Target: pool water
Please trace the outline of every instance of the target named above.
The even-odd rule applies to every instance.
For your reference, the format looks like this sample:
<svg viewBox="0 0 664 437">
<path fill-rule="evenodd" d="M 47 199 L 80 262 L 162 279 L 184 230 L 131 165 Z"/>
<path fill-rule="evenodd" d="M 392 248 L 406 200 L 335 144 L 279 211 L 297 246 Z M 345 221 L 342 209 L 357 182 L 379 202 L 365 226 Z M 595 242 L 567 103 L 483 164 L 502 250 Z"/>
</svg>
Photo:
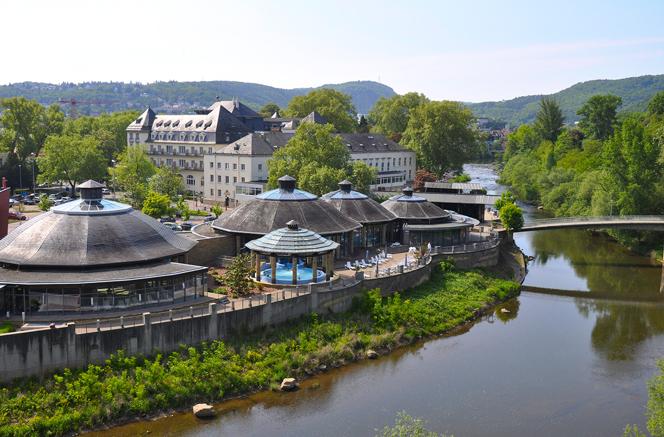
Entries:
<svg viewBox="0 0 664 437">
<path fill-rule="evenodd" d="M 279 264 L 276 269 L 276 284 L 292 284 L 292 268 L 290 264 Z M 297 284 L 306 284 L 312 282 L 312 268 L 298 265 L 297 272 Z M 261 281 L 271 283 L 272 275 L 271 269 L 269 267 L 261 271 Z M 317 270 L 317 282 L 321 282 L 325 281 L 325 272 L 321 270 Z"/>
</svg>

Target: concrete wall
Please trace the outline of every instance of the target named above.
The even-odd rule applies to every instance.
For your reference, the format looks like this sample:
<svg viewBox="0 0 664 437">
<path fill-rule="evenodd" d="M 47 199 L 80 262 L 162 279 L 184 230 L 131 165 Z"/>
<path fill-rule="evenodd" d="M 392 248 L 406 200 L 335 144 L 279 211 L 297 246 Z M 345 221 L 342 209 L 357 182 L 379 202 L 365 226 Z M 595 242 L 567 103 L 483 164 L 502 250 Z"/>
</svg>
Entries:
<svg viewBox="0 0 664 437">
<path fill-rule="evenodd" d="M 470 252 L 454 254 L 447 254 L 435 255 L 433 258 L 435 262 L 439 262 L 443 260 L 452 260 L 457 268 L 462 269 L 469 269 L 479 267 L 491 267 L 498 264 L 500 251 L 500 244 L 492 248 Z"/>
</svg>

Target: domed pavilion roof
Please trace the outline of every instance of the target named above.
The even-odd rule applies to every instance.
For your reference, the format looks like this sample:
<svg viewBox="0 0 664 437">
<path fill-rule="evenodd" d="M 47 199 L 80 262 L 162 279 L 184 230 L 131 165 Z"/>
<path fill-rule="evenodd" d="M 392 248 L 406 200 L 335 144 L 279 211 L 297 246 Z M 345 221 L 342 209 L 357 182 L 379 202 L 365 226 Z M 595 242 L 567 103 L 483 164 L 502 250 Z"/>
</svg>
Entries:
<svg viewBox="0 0 664 437">
<path fill-rule="evenodd" d="M 392 197 L 380 204 L 385 208 L 394 214 L 398 218 L 404 220 L 439 222 L 448 221 L 450 218 L 450 213 L 429 202 L 424 198 L 413 194 L 412 188 L 404 188 L 403 193 Z"/>
<path fill-rule="evenodd" d="M 244 245 L 250 250 L 266 254 L 295 255 L 313 255 L 326 253 L 336 249 L 339 244 L 307 229 L 300 228 L 297 222 L 292 220 L 287 223 L 287 227 L 278 229 L 267 234 L 255 240 L 250 241 Z"/>
<path fill-rule="evenodd" d="M 50 267 L 97 267 L 158 260 L 183 254 L 190 250 L 196 243 L 175 233 L 154 219 L 122 203 L 103 199 L 101 191 L 104 186 L 92 180 L 80 185 L 81 198 L 52 208 L 48 211 L 25 222 L 0 241 L 0 263 L 22 266 Z"/>
<path fill-rule="evenodd" d="M 361 224 L 337 210 L 332 204 L 323 201 L 313 194 L 295 188 L 295 179 L 289 176 L 279 178 L 279 188 L 260 194 L 253 200 L 242 204 L 238 207 L 224 213 L 214 221 L 212 227 L 225 232 L 243 234 L 264 235 L 281 228 L 284 224 L 291 220 L 295 220 L 303 227 L 319 234 L 326 235 L 342 233 L 361 228 Z"/>
<path fill-rule="evenodd" d="M 340 189 L 326 194 L 320 197 L 325 201 L 331 204 L 345 216 L 353 219 L 363 224 L 367 224 L 387 222 L 397 219 L 395 215 L 380 204 L 366 195 L 357 191 L 353 191 L 351 182 L 344 180 L 338 184 Z"/>
</svg>

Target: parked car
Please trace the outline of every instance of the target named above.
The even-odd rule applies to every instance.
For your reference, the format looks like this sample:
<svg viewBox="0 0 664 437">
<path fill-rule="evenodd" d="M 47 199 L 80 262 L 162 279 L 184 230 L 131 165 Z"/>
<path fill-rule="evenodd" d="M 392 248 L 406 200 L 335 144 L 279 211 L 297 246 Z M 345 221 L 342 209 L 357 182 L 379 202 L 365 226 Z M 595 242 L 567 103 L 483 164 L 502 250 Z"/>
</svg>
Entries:
<svg viewBox="0 0 664 437">
<path fill-rule="evenodd" d="M 174 222 L 177 220 L 173 217 L 162 217 L 158 220 L 162 223 L 170 222 Z"/>
<path fill-rule="evenodd" d="M 191 222 L 184 222 L 180 224 L 182 230 L 186 231 L 190 231 L 192 229 L 193 225 Z"/>
<path fill-rule="evenodd" d="M 182 227 L 176 223 L 174 222 L 163 222 L 162 224 L 170 228 L 171 230 L 176 231 L 182 231 Z"/>
<path fill-rule="evenodd" d="M 229 298 L 225 295 L 221 295 L 221 296 L 218 300 L 218 302 L 225 305 L 226 304 L 230 303 L 230 302 Z"/>
<path fill-rule="evenodd" d="M 102 194 L 105 195 L 110 195 L 111 193 L 111 191 L 107 188 L 102 188 Z"/>
<path fill-rule="evenodd" d="M 29 196 L 22 199 L 22 203 L 25 205 L 33 205 L 37 204 L 37 200 L 33 197 L 31 196 Z"/>
<path fill-rule="evenodd" d="M 56 194 L 50 194 L 48 197 L 50 201 L 54 202 L 58 200 L 59 200 L 60 196 Z"/>
<path fill-rule="evenodd" d="M 16 202 L 13 198 L 9 198 L 9 206 L 10 208 L 14 206 Z"/>
<path fill-rule="evenodd" d="M 20 220 L 22 221 L 27 220 L 27 216 L 21 213 L 21 212 L 10 210 L 8 213 L 8 218 L 11 219 L 16 220 Z"/>
<path fill-rule="evenodd" d="M 204 217 L 203 220 L 205 222 L 209 222 L 213 221 L 217 219 L 217 216 L 212 214 Z"/>
</svg>

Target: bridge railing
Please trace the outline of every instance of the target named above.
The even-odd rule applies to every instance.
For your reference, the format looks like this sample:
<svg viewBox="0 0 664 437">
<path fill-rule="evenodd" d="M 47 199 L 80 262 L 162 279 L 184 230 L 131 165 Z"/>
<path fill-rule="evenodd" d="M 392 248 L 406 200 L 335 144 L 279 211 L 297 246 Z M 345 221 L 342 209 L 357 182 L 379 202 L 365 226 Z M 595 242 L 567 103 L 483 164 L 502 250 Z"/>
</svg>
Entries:
<svg viewBox="0 0 664 437">
<path fill-rule="evenodd" d="M 567 217 L 562 217 L 546 219 L 539 219 L 526 221 L 523 227 L 525 228 L 538 226 L 555 225 L 569 223 L 585 223 L 592 224 L 619 223 L 632 222 L 637 224 L 640 223 L 645 223 L 660 222 L 664 224 L 664 215 L 628 215 L 614 216 L 589 216 Z"/>
</svg>

